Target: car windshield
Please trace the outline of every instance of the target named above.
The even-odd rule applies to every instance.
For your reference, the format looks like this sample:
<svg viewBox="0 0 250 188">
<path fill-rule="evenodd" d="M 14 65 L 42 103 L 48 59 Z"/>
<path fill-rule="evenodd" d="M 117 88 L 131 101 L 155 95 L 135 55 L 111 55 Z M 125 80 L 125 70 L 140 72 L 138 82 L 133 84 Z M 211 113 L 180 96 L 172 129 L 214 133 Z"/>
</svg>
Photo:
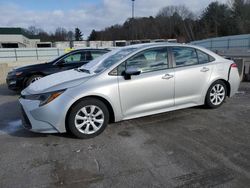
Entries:
<svg viewBox="0 0 250 188">
<path fill-rule="evenodd" d="M 91 61 L 87 64 L 79 68 L 87 70 L 92 73 L 99 73 L 109 68 L 120 60 L 122 59 L 131 53 L 138 49 L 134 47 L 130 47 L 132 48 L 123 48 L 114 50 L 92 61 Z"/>
</svg>

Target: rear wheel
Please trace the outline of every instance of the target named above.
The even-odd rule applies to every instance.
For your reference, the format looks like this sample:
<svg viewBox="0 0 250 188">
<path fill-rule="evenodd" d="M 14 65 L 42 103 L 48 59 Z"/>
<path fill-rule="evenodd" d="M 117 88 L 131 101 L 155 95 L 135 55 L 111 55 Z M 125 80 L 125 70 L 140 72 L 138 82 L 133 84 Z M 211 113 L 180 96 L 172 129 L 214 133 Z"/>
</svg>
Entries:
<svg viewBox="0 0 250 188">
<path fill-rule="evenodd" d="M 27 87 L 32 83 L 42 78 L 44 76 L 40 75 L 31 75 L 33 76 L 29 77 L 25 84 L 26 88 Z"/>
<path fill-rule="evenodd" d="M 75 136 L 79 138 L 87 139 L 88 138 L 92 138 L 98 135 L 103 132 L 107 125 L 109 120 L 109 113 L 108 109 L 105 104 L 101 101 L 97 99 L 93 98 L 86 98 L 73 107 L 69 113 L 69 115 L 67 121 L 67 127 L 70 132 Z"/>
<path fill-rule="evenodd" d="M 205 105 L 209 108 L 217 108 L 222 105 L 226 98 L 227 94 L 227 88 L 224 82 L 220 80 L 214 82 L 210 87 L 207 92 L 205 101 Z"/>
</svg>

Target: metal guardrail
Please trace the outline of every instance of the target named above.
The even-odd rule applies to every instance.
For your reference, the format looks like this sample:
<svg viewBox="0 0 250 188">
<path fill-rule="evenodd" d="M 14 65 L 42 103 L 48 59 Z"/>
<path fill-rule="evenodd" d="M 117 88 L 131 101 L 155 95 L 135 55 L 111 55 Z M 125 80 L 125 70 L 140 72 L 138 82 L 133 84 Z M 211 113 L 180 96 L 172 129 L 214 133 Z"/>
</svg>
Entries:
<svg viewBox="0 0 250 188">
<path fill-rule="evenodd" d="M 196 45 L 202 46 L 211 50 L 220 50 L 239 49 L 250 49 L 250 35 L 245 35 L 241 37 L 239 36 L 231 36 L 219 38 L 214 38 L 191 42 L 191 44 Z"/>
<path fill-rule="evenodd" d="M 65 53 L 63 49 L 55 48 L 48 48 L 44 49 L 40 48 L 29 49 L 25 48 L 12 48 L 10 49 L 0 49 L 0 61 L 7 61 L 12 60 L 17 61 L 25 59 L 39 60 L 50 59 L 55 58 Z"/>
</svg>

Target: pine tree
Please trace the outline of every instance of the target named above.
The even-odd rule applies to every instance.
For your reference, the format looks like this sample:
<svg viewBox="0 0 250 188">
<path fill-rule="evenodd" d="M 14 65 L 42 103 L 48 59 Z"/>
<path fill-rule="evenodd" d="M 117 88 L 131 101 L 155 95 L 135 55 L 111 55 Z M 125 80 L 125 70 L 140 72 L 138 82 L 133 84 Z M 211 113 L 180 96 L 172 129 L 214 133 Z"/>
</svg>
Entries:
<svg viewBox="0 0 250 188">
<path fill-rule="evenodd" d="M 84 39 L 82 37 L 83 35 L 79 28 L 75 28 L 75 40 L 77 41 L 81 41 Z"/>
<path fill-rule="evenodd" d="M 90 41 L 95 41 L 97 38 L 97 32 L 94 30 L 93 29 L 88 39 Z"/>
</svg>

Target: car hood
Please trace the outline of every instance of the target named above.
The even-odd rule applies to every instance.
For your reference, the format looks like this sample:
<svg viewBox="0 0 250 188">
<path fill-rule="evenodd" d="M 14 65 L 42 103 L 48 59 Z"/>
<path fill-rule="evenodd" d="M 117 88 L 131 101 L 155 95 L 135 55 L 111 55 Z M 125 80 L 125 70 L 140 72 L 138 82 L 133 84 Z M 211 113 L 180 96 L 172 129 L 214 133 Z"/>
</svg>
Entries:
<svg viewBox="0 0 250 188">
<path fill-rule="evenodd" d="M 70 70 L 57 73 L 44 77 L 37 81 L 33 83 L 25 89 L 22 92 L 23 95 L 32 94 L 37 94 L 50 92 L 59 90 L 66 89 L 72 87 L 74 87 L 90 79 L 95 74 L 84 73 L 86 72 L 80 72 L 76 70 L 72 69 L 74 70 Z"/>
<path fill-rule="evenodd" d="M 16 71 L 22 71 L 31 69 L 38 68 L 47 67 L 48 63 L 38 63 L 40 64 L 36 64 L 21 66 L 17 67 L 12 70 Z"/>
</svg>

